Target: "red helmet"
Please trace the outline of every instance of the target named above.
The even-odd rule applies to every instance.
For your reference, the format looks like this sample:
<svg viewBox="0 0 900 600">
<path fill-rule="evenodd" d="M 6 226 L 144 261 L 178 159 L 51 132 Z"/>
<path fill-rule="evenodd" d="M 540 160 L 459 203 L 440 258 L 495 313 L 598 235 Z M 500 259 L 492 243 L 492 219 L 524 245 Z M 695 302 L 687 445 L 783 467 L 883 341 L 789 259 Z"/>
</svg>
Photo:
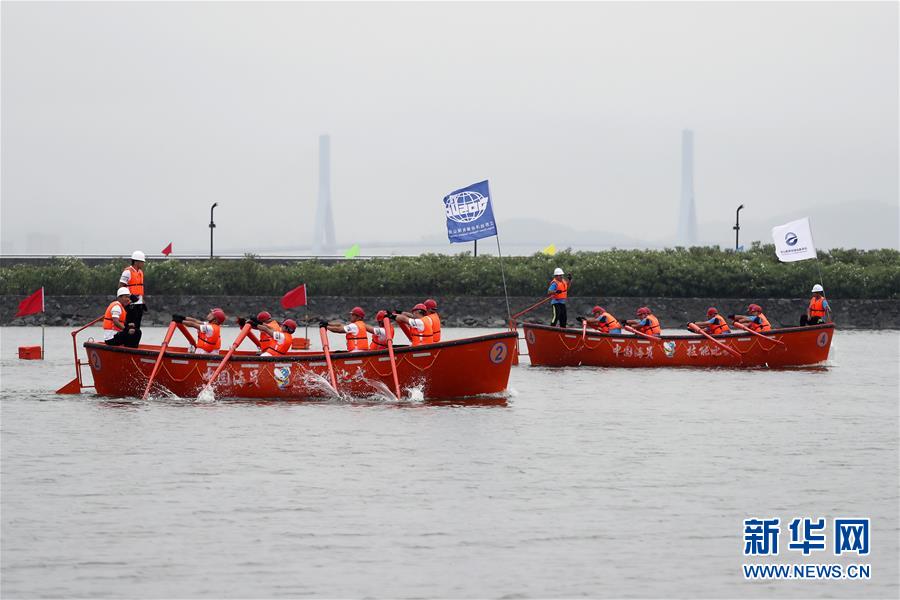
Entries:
<svg viewBox="0 0 900 600">
<path fill-rule="evenodd" d="M 225 313 L 222 309 L 217 307 L 218 308 L 212 308 L 210 312 L 217 321 L 220 324 L 224 323 L 227 318 Z"/>
<path fill-rule="evenodd" d="M 376 321 L 380 322 L 384 321 L 382 320 L 387 317 L 387 311 L 383 310 L 379 310 L 376 315 Z"/>
<path fill-rule="evenodd" d="M 637 309 L 636 314 L 639 316 L 651 314 L 650 308 L 646 307 L 641 307 Z"/>
<path fill-rule="evenodd" d="M 297 323 L 292 319 L 285 319 L 282 324 L 282 327 L 290 333 L 293 333 L 297 327 Z"/>
<path fill-rule="evenodd" d="M 266 311 L 263 311 L 257 314 L 257 320 L 264 323 L 270 321 L 272 318 L 270 313 Z"/>
<path fill-rule="evenodd" d="M 592 314 L 602 313 L 606 312 L 605 308 L 604 308 L 600 306 L 594 306 L 592 310 Z"/>
<path fill-rule="evenodd" d="M 715 307 L 709 307 L 707 311 L 707 317 L 711 317 L 719 313 Z"/>
<path fill-rule="evenodd" d="M 412 310 L 414 311 L 418 311 L 427 312 L 427 308 L 425 304 L 421 303 L 419 303 L 414 306 Z"/>
<path fill-rule="evenodd" d="M 365 312 L 361 307 L 357 306 L 353 308 L 352 308 L 350 312 L 350 314 L 357 316 L 360 318 L 364 319 L 365 317 Z"/>
<path fill-rule="evenodd" d="M 750 304 L 748 307 L 748 312 L 762 312 L 762 307 L 757 304 Z"/>
<path fill-rule="evenodd" d="M 433 299 L 429 298 L 424 301 L 424 304 L 428 310 L 436 310 L 438 305 L 437 306 L 437 302 Z"/>
</svg>

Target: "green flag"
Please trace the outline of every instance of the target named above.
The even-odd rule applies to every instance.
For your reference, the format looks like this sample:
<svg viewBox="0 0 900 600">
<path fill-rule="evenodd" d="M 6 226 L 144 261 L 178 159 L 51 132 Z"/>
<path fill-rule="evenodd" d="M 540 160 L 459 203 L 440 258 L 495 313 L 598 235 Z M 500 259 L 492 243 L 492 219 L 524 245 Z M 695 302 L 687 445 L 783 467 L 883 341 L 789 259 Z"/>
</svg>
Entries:
<svg viewBox="0 0 900 600">
<path fill-rule="evenodd" d="M 358 256 L 360 252 L 360 248 L 359 244 L 354 244 L 352 247 L 345 251 L 344 256 L 349 259 Z"/>
</svg>

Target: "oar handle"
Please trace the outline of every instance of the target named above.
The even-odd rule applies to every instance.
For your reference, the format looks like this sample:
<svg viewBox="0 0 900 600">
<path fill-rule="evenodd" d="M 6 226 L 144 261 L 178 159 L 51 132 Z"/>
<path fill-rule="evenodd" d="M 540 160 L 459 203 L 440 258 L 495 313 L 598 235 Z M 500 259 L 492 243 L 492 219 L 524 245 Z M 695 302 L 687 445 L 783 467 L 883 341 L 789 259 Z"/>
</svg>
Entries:
<svg viewBox="0 0 900 600">
<path fill-rule="evenodd" d="M 688 323 L 688 329 L 705 337 L 723 349 L 742 361 L 742 355 L 736 350 L 715 339 L 700 327 L 694 323 Z"/>
<path fill-rule="evenodd" d="M 644 338 L 655 341 L 659 342 L 663 341 L 660 338 L 650 335 L 643 333 L 632 327 L 628 325 L 623 325 L 622 328 Z"/>
<path fill-rule="evenodd" d="M 778 344 L 783 346 L 787 345 L 783 341 L 772 338 L 756 331 L 748 327 L 737 321 L 733 321 L 733 325 L 756 336 L 760 337 Z"/>
<path fill-rule="evenodd" d="M 511 316 L 513 320 L 533 310 L 552 299 L 553 297 L 549 296 L 529 307 Z"/>
<path fill-rule="evenodd" d="M 170 323 L 161 345 L 160 350 L 144 392 L 142 396 L 142 400 L 146 400 L 150 392 L 151 387 L 159 369 L 165 352 L 178 324 L 173 321 Z"/>
</svg>

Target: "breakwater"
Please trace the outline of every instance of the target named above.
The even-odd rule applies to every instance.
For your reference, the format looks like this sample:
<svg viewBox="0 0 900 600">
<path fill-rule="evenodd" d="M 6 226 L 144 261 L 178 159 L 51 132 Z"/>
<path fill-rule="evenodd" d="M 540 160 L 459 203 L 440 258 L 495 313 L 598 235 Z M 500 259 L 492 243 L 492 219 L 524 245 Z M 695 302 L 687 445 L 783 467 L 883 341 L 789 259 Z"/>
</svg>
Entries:
<svg viewBox="0 0 900 600">
<path fill-rule="evenodd" d="M 424 298 L 404 296 L 372 296 L 366 297 L 322 296 L 312 297 L 308 307 L 287 311 L 281 309 L 278 296 L 197 296 L 157 295 L 146 298 L 149 309 L 142 321 L 148 325 L 166 325 L 174 313 L 203 317 L 214 305 L 223 308 L 229 316 L 250 315 L 268 309 L 275 317 L 302 319 L 307 315 L 315 321 L 321 319 L 344 319 L 352 307 L 358 305 L 366 310 L 370 320 L 378 309 L 408 309 Z M 750 302 L 760 303 L 773 326 L 796 325 L 808 302 L 806 298 L 784 299 L 767 299 L 611 297 L 600 299 L 604 307 L 619 318 L 632 318 L 637 307 L 646 305 L 652 308 L 664 327 L 677 328 L 689 321 L 704 319 L 708 306 L 716 306 L 722 314 L 743 313 Z M 46 314 L 14 319 L 18 304 L 25 296 L 0 295 L 0 325 L 40 325 L 74 327 L 101 316 L 112 297 L 99 295 L 69 296 L 46 296 Z M 444 327 L 504 327 L 507 321 L 507 308 L 503 296 L 437 296 Z M 837 327 L 848 329 L 900 329 L 900 302 L 888 299 L 830 299 Z M 592 306 L 599 301 L 594 298 L 571 297 L 568 312 L 570 326 L 577 326 L 576 315 L 588 315 Z M 549 324 L 550 308 L 545 304 L 524 316 L 520 321 Z M 513 314 L 535 303 L 540 298 L 528 297 L 510 297 L 510 307 Z"/>
</svg>

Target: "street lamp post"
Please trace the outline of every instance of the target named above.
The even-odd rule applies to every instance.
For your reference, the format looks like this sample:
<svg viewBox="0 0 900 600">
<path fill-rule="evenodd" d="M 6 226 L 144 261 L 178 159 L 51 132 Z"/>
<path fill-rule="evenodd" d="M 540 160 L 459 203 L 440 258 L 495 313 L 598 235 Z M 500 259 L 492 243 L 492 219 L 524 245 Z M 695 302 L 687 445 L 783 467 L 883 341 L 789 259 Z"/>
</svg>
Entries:
<svg viewBox="0 0 900 600">
<path fill-rule="evenodd" d="M 736 211 L 736 223 L 733 228 L 735 231 L 735 252 L 739 251 L 740 246 L 739 245 L 739 235 L 740 227 L 739 218 L 740 212 L 745 206 L 740 204 Z"/>
<path fill-rule="evenodd" d="M 212 259 L 214 254 L 213 247 L 213 231 L 216 226 L 214 222 L 214 218 L 213 214 L 214 210 L 218 205 L 218 203 L 213 203 L 210 210 L 210 221 L 209 225 L 210 231 L 210 259 Z"/>
</svg>

